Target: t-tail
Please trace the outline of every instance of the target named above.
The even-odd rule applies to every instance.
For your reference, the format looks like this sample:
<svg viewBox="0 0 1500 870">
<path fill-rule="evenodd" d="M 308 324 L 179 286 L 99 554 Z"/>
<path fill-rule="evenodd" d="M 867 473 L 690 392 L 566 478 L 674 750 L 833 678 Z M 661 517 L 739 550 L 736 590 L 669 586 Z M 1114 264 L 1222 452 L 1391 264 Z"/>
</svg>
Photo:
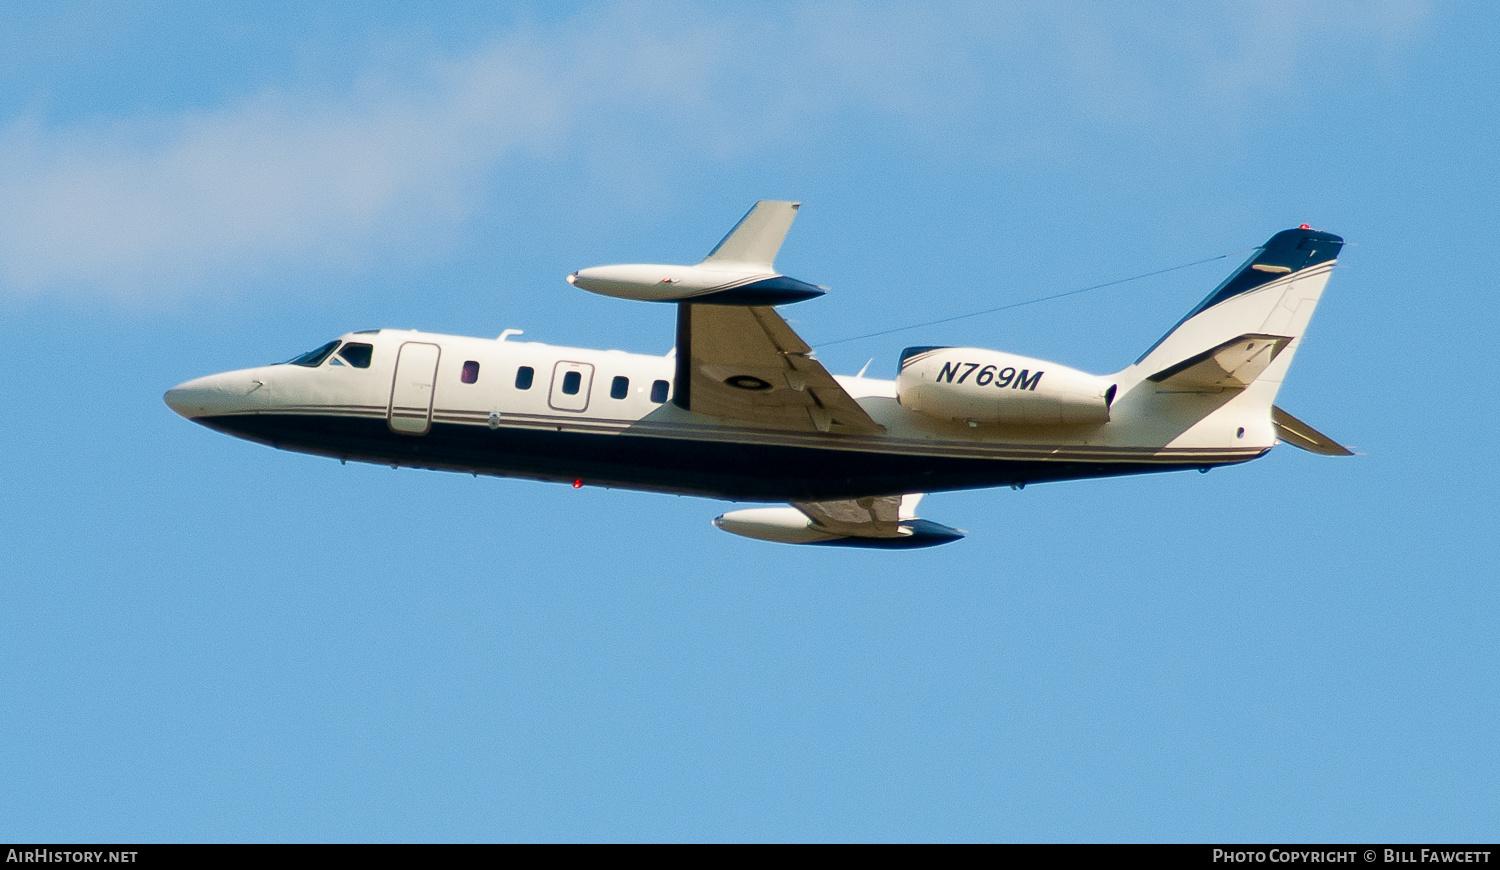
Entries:
<svg viewBox="0 0 1500 870">
<path fill-rule="evenodd" d="M 1275 406 L 1274 401 L 1343 245 L 1343 238 L 1303 226 L 1277 233 L 1130 367 L 1117 374 L 1122 411 L 1132 405 L 1161 419 L 1175 419 L 1181 428 L 1171 434 L 1173 447 L 1264 448 L 1280 440 L 1321 454 L 1348 455 L 1348 450 Z"/>
</svg>

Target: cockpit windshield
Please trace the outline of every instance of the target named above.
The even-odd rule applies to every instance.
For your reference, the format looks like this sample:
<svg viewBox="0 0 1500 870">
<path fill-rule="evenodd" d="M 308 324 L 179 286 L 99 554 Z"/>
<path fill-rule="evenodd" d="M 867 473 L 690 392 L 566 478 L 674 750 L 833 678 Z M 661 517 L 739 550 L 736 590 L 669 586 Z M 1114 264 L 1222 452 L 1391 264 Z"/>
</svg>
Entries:
<svg viewBox="0 0 1500 870">
<path fill-rule="evenodd" d="M 309 351 L 283 363 L 308 367 L 316 367 L 322 364 L 334 351 L 340 344 L 340 340 L 334 340 L 313 350 Z"/>
</svg>

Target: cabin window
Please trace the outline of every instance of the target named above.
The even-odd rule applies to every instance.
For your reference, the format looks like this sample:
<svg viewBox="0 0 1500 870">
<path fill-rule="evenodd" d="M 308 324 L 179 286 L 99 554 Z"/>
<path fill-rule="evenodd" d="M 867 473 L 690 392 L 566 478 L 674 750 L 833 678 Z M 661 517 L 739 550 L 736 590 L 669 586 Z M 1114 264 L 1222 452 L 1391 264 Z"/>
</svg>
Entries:
<svg viewBox="0 0 1500 870">
<path fill-rule="evenodd" d="M 350 365 L 356 368 L 369 368 L 372 358 L 373 346 L 369 344 L 351 342 L 342 346 L 337 355 Z"/>
<path fill-rule="evenodd" d="M 569 395 L 575 395 L 579 392 L 581 384 L 581 373 L 577 371 L 569 371 L 564 375 L 562 383 L 562 393 Z"/>
<path fill-rule="evenodd" d="M 532 386 L 534 378 L 534 368 L 527 366 L 523 366 L 518 369 L 515 381 L 515 387 L 520 390 L 529 390 Z"/>
<path fill-rule="evenodd" d="M 477 361 L 469 360 L 463 364 L 461 372 L 461 381 L 466 384 L 471 384 L 476 383 L 479 375 L 480 365 Z"/>
<path fill-rule="evenodd" d="M 623 399 L 627 397 L 629 390 L 629 378 L 622 376 L 615 376 L 612 381 L 610 393 L 611 398 L 616 399 Z"/>
<path fill-rule="evenodd" d="M 335 340 L 285 362 L 285 364 L 289 364 L 310 367 L 316 367 L 322 364 L 334 351 L 339 345 L 339 341 Z"/>
<path fill-rule="evenodd" d="M 658 404 L 664 403 L 668 399 L 669 383 L 667 380 L 655 380 L 652 385 L 650 397 L 651 401 Z"/>
</svg>

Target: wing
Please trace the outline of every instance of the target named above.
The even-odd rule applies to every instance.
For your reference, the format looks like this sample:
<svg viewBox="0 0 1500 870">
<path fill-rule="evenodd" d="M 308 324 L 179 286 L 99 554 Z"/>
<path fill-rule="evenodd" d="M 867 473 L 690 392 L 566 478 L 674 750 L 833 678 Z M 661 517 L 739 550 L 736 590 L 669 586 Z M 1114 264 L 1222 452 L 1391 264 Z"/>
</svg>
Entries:
<svg viewBox="0 0 1500 870">
<path fill-rule="evenodd" d="M 674 402 L 685 409 L 758 427 L 791 431 L 868 435 L 885 432 L 811 355 L 811 349 L 771 307 L 679 303 L 677 334 L 677 370 Z"/>
<path fill-rule="evenodd" d="M 793 506 L 806 515 L 818 529 L 832 534 L 879 538 L 894 538 L 900 536 L 898 516 L 901 498 L 897 496 L 888 496 L 820 502 L 792 502 Z"/>
<path fill-rule="evenodd" d="M 964 538 L 963 531 L 915 517 L 915 509 L 923 494 L 915 493 L 902 496 L 884 496 L 817 502 L 792 502 L 792 509 L 755 509 L 724 514 L 714 524 L 722 529 L 750 537 L 792 543 L 818 543 L 842 546 L 883 548 L 917 548 L 934 546 Z"/>
</svg>

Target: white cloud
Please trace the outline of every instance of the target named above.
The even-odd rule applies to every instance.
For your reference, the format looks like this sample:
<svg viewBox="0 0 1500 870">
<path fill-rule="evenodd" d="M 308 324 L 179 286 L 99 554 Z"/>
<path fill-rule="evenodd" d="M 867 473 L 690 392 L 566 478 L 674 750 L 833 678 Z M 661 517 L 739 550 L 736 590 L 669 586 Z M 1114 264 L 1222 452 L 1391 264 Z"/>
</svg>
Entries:
<svg viewBox="0 0 1500 870">
<path fill-rule="evenodd" d="M 271 257 L 328 259 L 355 256 L 391 228 L 393 219 L 414 214 L 456 216 L 473 205 L 464 183 L 506 151 L 540 143 L 559 131 L 559 99 L 547 83 L 525 67 L 508 65 L 503 56 L 488 55 L 427 71 L 426 81 L 391 90 L 367 84 L 337 103 L 313 103 L 274 92 L 218 111 L 166 119 L 121 122 L 98 129 L 48 130 L 26 120 L 10 127 L 0 145 L 0 274 L 12 292 L 82 284 L 127 296 L 196 280 L 219 270 Z"/>
<path fill-rule="evenodd" d="M 380 247 L 423 244 L 482 206 L 483 182 L 508 155 L 620 149 L 641 142 L 664 154 L 731 155 L 764 147 L 855 114 L 931 130 L 961 130 L 980 116 L 1005 119 L 1032 135 L 1063 118 L 1146 128 L 1196 107 L 1239 115 L 1259 97 L 1293 88 L 1300 59 L 1343 26 L 1305 14 L 1305 6 L 1272 2 L 1173 16 L 1109 15 L 1028 4 L 957 6 L 936 15 L 927 4 L 831 4 L 717 12 L 708 7 L 614 5 L 593 8 L 558 26 L 532 26 L 504 35 L 469 56 L 433 60 L 420 69 L 374 70 L 350 92 L 333 98 L 271 91 L 213 111 L 58 127 L 37 118 L 17 118 L 0 133 L 0 294 L 100 293 L 124 300 L 145 300 L 208 286 L 216 274 L 297 263 L 358 265 Z M 1390 2 L 1362 15 L 1359 40 L 1391 43 L 1422 18 L 1421 4 Z"/>
</svg>

